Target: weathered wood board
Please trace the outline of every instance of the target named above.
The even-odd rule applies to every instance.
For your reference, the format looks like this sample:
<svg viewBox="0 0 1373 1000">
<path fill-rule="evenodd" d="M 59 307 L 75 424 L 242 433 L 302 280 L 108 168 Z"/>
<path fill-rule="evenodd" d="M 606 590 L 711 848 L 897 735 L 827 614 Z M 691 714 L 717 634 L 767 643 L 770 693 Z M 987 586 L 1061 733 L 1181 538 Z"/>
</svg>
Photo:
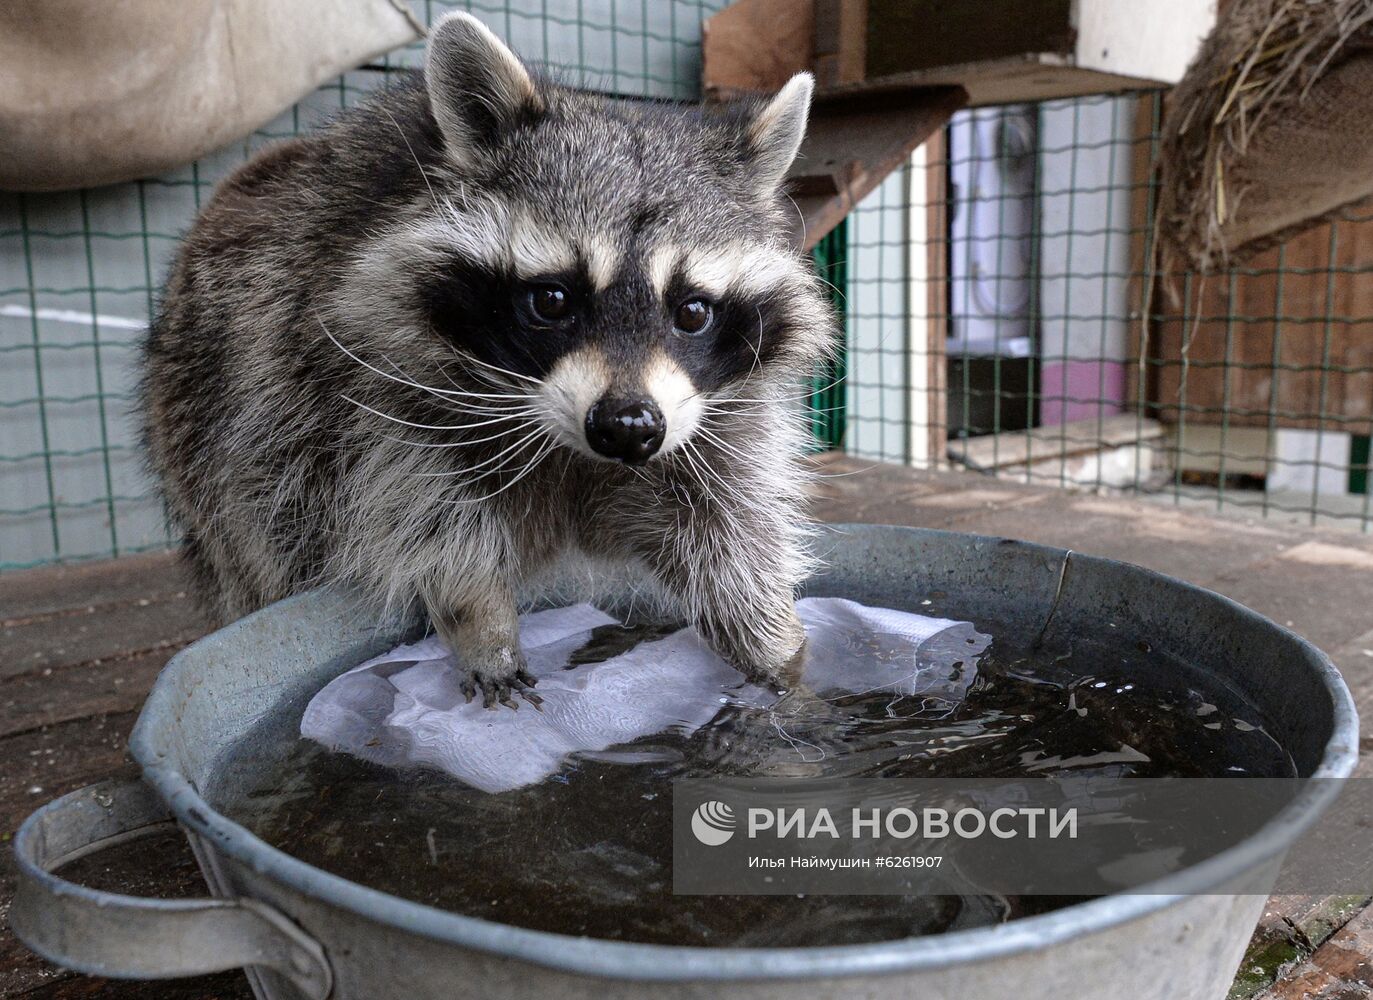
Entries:
<svg viewBox="0 0 1373 1000">
<path fill-rule="evenodd" d="M 1318 429 L 1368 435 L 1373 427 L 1373 219 L 1325 224 L 1253 259 L 1234 272 L 1170 281 L 1179 298 L 1175 305 L 1165 288 L 1155 292 L 1155 343 L 1150 351 L 1155 387 L 1151 398 L 1162 421 L 1241 426 Z"/>
</svg>

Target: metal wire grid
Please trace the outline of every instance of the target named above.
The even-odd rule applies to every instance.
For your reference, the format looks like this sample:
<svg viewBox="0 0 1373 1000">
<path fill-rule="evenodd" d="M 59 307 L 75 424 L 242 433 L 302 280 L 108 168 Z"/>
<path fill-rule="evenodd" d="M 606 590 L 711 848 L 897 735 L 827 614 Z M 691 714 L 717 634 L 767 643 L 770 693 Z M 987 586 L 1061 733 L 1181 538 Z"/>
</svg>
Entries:
<svg viewBox="0 0 1373 1000">
<path fill-rule="evenodd" d="M 1373 213 L 1355 210 L 1244 265 L 1207 278 L 1158 266 L 1154 212 L 1156 189 L 1148 167 L 1157 148 L 1162 96 L 1103 96 L 962 113 L 930 155 L 881 186 L 849 219 L 846 450 L 880 460 L 963 467 L 1004 478 L 1102 492 L 1126 492 L 1182 506 L 1370 531 L 1369 436 L 1373 405 Z M 1014 129 L 997 127 L 998 143 L 981 149 L 956 141 L 960 128 L 1026 115 L 1034 127 L 1033 155 L 1025 157 Z M 1009 161 L 1030 174 L 1021 185 L 995 188 Z M 971 213 L 983 220 L 977 227 L 958 224 Z"/>
<path fill-rule="evenodd" d="M 417 42 L 322 88 L 240 143 L 163 177 L 85 191 L 48 195 L 0 194 L 0 570 L 134 552 L 169 544 L 164 518 L 141 467 L 129 412 L 135 380 L 134 356 L 171 251 L 216 181 L 268 142 L 298 134 L 388 82 L 395 70 L 419 65 L 424 46 Z M 513 0 L 507 3 L 411 1 L 412 10 L 426 24 L 453 7 L 473 11 L 541 69 L 572 85 L 627 95 L 692 99 L 700 92 L 700 23 L 725 0 Z"/>
<path fill-rule="evenodd" d="M 1357 293 L 1373 260 L 1373 219 L 1354 213 L 1305 239 L 1299 265 L 1280 247 L 1271 260 L 1207 278 L 1154 272 L 1154 187 L 1146 167 L 1158 142 L 1159 98 L 1108 96 L 1045 103 L 1029 111 L 1036 132 L 1030 157 L 1005 127 L 991 147 L 954 151 L 953 133 L 971 116 L 1008 114 L 1005 110 L 975 112 L 883 184 L 818 251 L 817 264 L 836 287 L 845 318 L 845 351 L 833 374 L 815 383 L 813 424 L 818 442 L 875 458 L 931 466 L 955 462 L 994 475 L 1084 489 L 1132 491 L 1167 501 L 1370 529 L 1368 412 L 1373 388 L 1373 354 L 1363 326 L 1373 320 Z M 163 518 L 141 472 L 128 417 L 133 351 L 174 243 L 216 180 L 268 141 L 296 134 L 387 82 L 392 70 L 416 64 L 423 47 L 414 44 L 323 88 L 242 143 L 165 177 L 58 196 L 0 196 L 0 569 L 129 552 L 168 544 Z M 474 10 L 525 54 L 571 84 L 625 94 L 690 98 L 698 92 L 701 21 L 724 0 L 624 2 L 414 3 L 426 22 L 453 6 Z M 1010 157 L 1029 168 L 1029 191 L 980 191 L 976 170 L 1000 168 Z M 1290 312 L 1293 287 L 1323 283 L 1323 300 L 1314 312 Z M 1237 390 L 1254 377 L 1270 386 L 1263 406 L 1245 405 Z M 1315 377 L 1316 393 L 1289 401 L 1282 386 Z M 1256 305 L 1247 289 L 1259 280 L 1273 282 L 1271 305 Z M 990 351 L 962 336 L 976 321 L 991 330 Z M 982 232 L 957 227 L 971 206 L 990 219 Z M 1198 372 L 1213 380 L 1206 399 L 1197 396 Z M 1028 205 L 1029 232 L 1010 223 Z M 1024 357 L 1004 349 L 1028 339 Z M 1336 385 L 1342 387 L 1340 412 L 1331 403 Z M 1313 323 L 1320 349 L 1310 357 Z M 1306 356 L 1293 353 L 1300 332 Z"/>
</svg>

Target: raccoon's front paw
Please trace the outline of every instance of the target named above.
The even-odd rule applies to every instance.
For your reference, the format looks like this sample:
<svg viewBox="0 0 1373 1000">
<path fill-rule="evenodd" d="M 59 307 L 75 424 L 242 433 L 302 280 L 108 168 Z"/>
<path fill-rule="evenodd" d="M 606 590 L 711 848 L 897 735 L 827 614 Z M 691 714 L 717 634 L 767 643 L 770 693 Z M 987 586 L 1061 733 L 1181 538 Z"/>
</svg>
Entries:
<svg viewBox="0 0 1373 1000">
<path fill-rule="evenodd" d="M 741 671 L 752 681 L 785 690 L 792 689 L 800 683 L 804 670 L 804 660 L 805 648 L 803 635 L 800 645 L 784 658 L 774 657 L 760 662 L 756 661 L 741 667 Z"/>
<path fill-rule="evenodd" d="M 805 635 L 804 627 L 794 613 L 773 633 L 774 639 L 761 646 L 757 637 L 752 637 L 749 644 L 738 649 L 729 657 L 738 669 L 751 681 L 782 688 L 792 688 L 799 682 L 804 669 Z"/>
<path fill-rule="evenodd" d="M 539 710 L 543 700 L 533 689 L 537 681 L 528 671 L 523 655 L 517 648 L 506 647 L 476 659 L 477 664 L 466 671 L 461 682 L 461 689 L 469 703 L 480 691 L 485 708 L 491 708 L 499 704 L 518 710 L 517 695 Z"/>
</svg>

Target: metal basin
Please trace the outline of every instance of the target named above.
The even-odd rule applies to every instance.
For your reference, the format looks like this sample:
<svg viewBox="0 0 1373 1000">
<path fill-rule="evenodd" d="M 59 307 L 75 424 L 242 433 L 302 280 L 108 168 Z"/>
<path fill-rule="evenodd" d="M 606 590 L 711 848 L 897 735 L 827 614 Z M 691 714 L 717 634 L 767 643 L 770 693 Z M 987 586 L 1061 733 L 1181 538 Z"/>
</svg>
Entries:
<svg viewBox="0 0 1373 1000">
<path fill-rule="evenodd" d="M 1022 1000 L 1063 997 L 1198 1000 L 1224 997 L 1285 850 L 1326 805 L 1336 782 L 1322 782 L 1242 843 L 1185 871 L 1170 894 L 1110 896 L 999 926 L 868 945 L 775 949 L 673 947 L 575 938 L 501 925 L 427 907 L 358 885 L 292 859 L 211 809 L 200 795 L 235 744 L 269 711 L 297 710 L 328 678 L 416 634 L 419 625 L 380 632 L 362 627 L 347 594 L 317 591 L 280 603 L 200 641 L 177 655 L 160 676 L 131 739 L 146 782 L 93 786 L 53 802 L 30 817 L 15 840 L 21 876 L 11 918 L 16 933 L 34 950 L 63 965 L 104 975 L 151 978 L 193 974 L 244 965 L 259 997 L 409 998 L 435 996 L 586 998 L 673 997 L 904 997 L 1002 1000 L 1011 990 Z M 1125 564 L 1012 541 L 888 526 L 826 528 L 817 542 L 828 566 L 807 591 L 955 618 L 990 618 L 1049 640 L 1113 622 L 1124 639 L 1147 636 L 1155 648 L 1225 677 L 1263 711 L 1303 777 L 1344 778 L 1356 762 L 1357 722 L 1351 697 L 1328 658 L 1294 634 L 1219 595 Z M 174 819 L 189 837 L 214 898 L 184 901 L 143 900 L 84 889 L 49 874 L 60 864 Z"/>
</svg>

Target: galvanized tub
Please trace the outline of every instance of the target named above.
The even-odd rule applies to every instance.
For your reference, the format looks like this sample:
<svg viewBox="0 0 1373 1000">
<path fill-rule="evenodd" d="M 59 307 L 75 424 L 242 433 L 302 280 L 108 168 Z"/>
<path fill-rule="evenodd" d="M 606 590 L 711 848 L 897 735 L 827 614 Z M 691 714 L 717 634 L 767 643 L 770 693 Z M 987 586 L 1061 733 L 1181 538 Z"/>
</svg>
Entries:
<svg viewBox="0 0 1373 1000">
<path fill-rule="evenodd" d="M 328 678 L 414 635 L 420 626 L 385 631 L 363 628 L 347 595 L 318 590 L 270 607 L 185 649 L 163 670 L 131 739 L 146 782 L 92 786 L 53 802 L 30 817 L 15 840 L 20 880 L 10 919 L 21 940 L 57 963 L 96 974 L 145 978 L 183 976 L 244 965 L 259 998 L 557 997 L 596 1000 L 636 997 L 711 998 L 723 992 L 754 998 L 834 997 L 1059 1000 L 1063 997 L 1204 1000 L 1225 996 L 1285 850 L 1327 804 L 1339 782 L 1320 782 L 1246 841 L 1183 872 L 1165 894 L 1111 896 L 1003 925 L 871 945 L 776 949 L 673 947 L 575 938 L 502 925 L 426 907 L 339 878 L 276 851 L 209 807 L 200 794 L 230 750 L 266 712 L 299 709 Z M 1345 778 L 1356 763 L 1357 721 L 1351 697 L 1328 658 L 1296 635 L 1221 596 L 1130 565 L 1020 542 L 889 526 L 842 526 L 826 529 L 817 541 L 828 568 L 808 583 L 807 591 L 954 618 L 991 618 L 1047 640 L 1112 623 L 1123 637 L 1147 637 L 1155 648 L 1224 675 L 1264 711 L 1304 777 Z M 181 902 L 140 899 L 84 889 L 49 874 L 61 864 L 173 820 L 187 833 L 214 898 Z"/>
</svg>

